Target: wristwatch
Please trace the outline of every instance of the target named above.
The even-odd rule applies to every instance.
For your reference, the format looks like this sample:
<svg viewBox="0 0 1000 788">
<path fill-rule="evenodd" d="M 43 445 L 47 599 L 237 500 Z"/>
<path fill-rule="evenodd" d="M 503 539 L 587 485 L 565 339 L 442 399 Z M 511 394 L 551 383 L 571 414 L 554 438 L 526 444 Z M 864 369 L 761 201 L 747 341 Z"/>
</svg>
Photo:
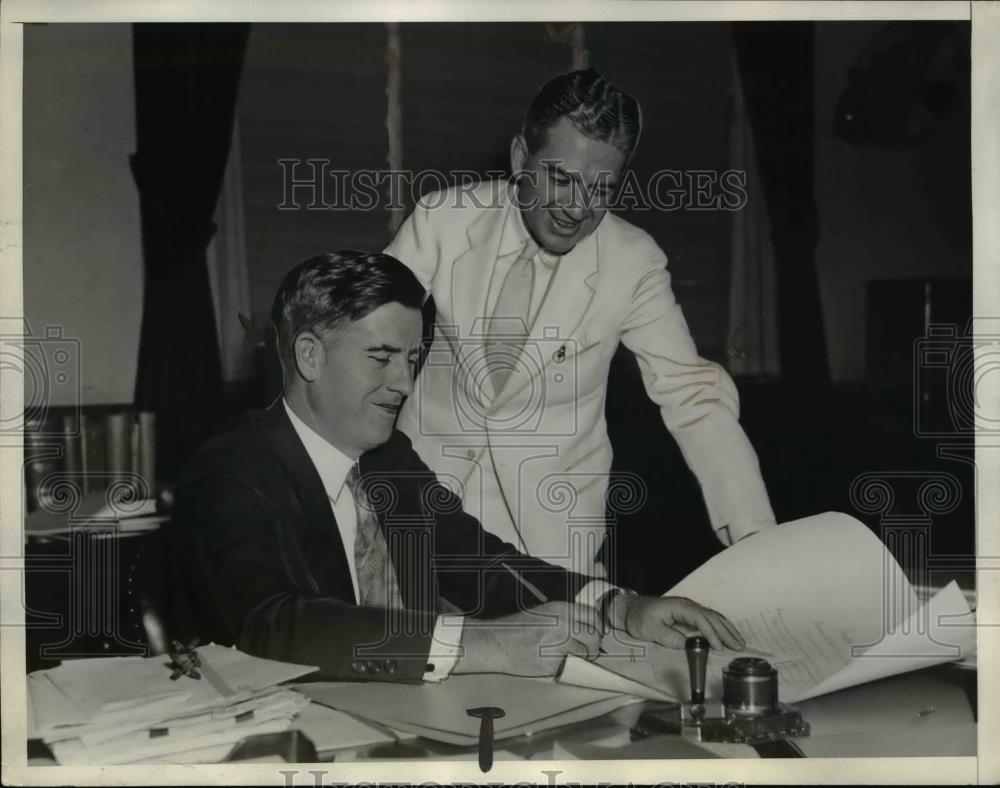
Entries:
<svg viewBox="0 0 1000 788">
<path fill-rule="evenodd" d="M 628 595 L 632 596 L 637 595 L 635 591 L 619 588 L 612 588 L 603 594 L 598 601 L 598 608 L 602 631 L 602 633 L 608 633 L 613 627 L 610 619 L 611 605 L 615 598 L 621 595 Z"/>
</svg>

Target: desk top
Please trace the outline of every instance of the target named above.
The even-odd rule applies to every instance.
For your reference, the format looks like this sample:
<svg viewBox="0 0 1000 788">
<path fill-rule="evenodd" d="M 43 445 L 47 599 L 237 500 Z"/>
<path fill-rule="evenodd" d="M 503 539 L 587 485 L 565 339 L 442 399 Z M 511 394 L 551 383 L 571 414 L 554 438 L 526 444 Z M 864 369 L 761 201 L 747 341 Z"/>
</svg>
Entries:
<svg viewBox="0 0 1000 788">
<path fill-rule="evenodd" d="M 793 740 L 804 757 L 970 756 L 976 754 L 976 671 L 945 665 L 876 681 L 796 704 L 812 728 L 811 735 Z M 748 745 L 705 743 L 678 736 L 660 736 L 632 742 L 629 733 L 642 711 L 656 704 L 650 700 L 623 707 L 597 718 L 532 735 L 498 741 L 495 760 L 533 759 L 538 760 L 593 759 L 597 760 L 681 758 L 757 758 L 763 754 Z M 443 744 L 419 736 L 387 744 L 343 750 L 320 750 L 321 761 L 354 761 L 396 759 L 476 759 L 476 748 Z"/>
<path fill-rule="evenodd" d="M 798 709 L 812 728 L 812 735 L 795 739 L 794 744 L 804 757 L 869 757 L 976 756 L 976 671 L 945 665 L 875 681 L 797 704 Z M 599 717 L 535 734 L 498 741 L 494 760 L 630 760 L 769 757 L 774 754 L 767 749 L 735 744 L 706 743 L 680 736 L 657 736 L 633 742 L 629 733 L 641 713 L 655 703 L 642 700 Z M 320 761 L 341 762 L 396 760 L 477 760 L 477 748 L 451 745 L 418 736 L 387 743 L 319 751 Z M 53 765 L 55 761 L 35 753 L 28 760 L 30 765 Z M 300 725 L 297 730 L 320 741 L 323 731 Z"/>
</svg>

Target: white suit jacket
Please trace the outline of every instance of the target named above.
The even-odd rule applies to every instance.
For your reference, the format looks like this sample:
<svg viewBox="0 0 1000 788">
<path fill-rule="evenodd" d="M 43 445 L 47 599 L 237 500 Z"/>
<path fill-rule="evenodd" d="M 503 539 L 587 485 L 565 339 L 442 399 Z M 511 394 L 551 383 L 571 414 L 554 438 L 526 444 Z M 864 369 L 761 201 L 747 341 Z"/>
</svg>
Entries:
<svg viewBox="0 0 1000 788">
<path fill-rule="evenodd" d="M 753 449 L 739 424 L 737 391 L 729 375 L 718 365 L 700 358 L 672 291 L 664 254 L 648 234 L 609 212 L 595 231 L 561 259 L 513 372 L 500 392 L 493 392 L 484 358 L 485 307 L 496 258 L 515 250 L 519 240 L 511 228 L 516 218 L 506 182 L 488 180 L 471 191 L 457 188 L 424 196 L 385 251 L 407 264 L 434 298 L 438 314 L 433 343 L 412 395 L 405 404 L 398 423 L 424 461 L 462 496 L 464 507 L 489 530 L 528 553 L 577 571 L 595 572 L 594 557 L 604 536 L 606 498 L 612 513 L 636 510 L 645 501 L 645 486 L 669 480 L 625 478 L 608 486 L 613 453 L 604 418 L 609 366 L 619 341 L 636 354 L 648 396 L 659 406 L 665 424 L 700 483 L 713 529 L 728 526 L 732 541 L 775 522 Z"/>
</svg>

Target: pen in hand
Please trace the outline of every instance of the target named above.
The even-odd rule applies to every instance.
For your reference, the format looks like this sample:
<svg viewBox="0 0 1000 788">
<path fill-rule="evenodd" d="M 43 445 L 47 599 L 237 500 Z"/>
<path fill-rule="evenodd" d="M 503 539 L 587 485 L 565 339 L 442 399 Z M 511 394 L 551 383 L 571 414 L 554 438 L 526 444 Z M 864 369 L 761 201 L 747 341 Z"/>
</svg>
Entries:
<svg viewBox="0 0 1000 788">
<path fill-rule="evenodd" d="M 502 561 L 498 564 L 507 571 L 528 591 L 533 595 L 538 602 L 543 604 L 549 601 L 546 595 L 532 583 L 525 578 L 518 572 L 505 562 Z"/>
</svg>

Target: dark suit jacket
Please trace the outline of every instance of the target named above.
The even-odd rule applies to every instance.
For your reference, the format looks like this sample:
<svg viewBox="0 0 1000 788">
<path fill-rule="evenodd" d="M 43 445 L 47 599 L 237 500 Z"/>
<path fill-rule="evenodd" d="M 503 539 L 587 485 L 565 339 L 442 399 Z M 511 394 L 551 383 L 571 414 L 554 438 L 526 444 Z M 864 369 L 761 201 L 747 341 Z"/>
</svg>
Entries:
<svg viewBox="0 0 1000 788">
<path fill-rule="evenodd" d="M 404 434 L 396 430 L 388 443 L 362 456 L 359 465 L 364 486 L 388 542 L 405 609 L 396 613 L 357 606 L 342 540 L 322 482 L 279 401 L 245 428 L 210 442 L 200 450 L 177 485 L 175 515 L 167 534 L 172 577 L 168 620 L 175 634 L 237 647 L 258 656 L 319 666 L 317 678 L 419 681 L 427 668 L 433 629 L 442 596 L 467 615 L 490 618 L 533 606 L 539 603 L 501 562 L 519 573 L 551 600 L 571 600 L 589 579 L 522 554 L 482 529 L 478 521 L 462 511 L 461 503 L 420 460 Z"/>
</svg>

